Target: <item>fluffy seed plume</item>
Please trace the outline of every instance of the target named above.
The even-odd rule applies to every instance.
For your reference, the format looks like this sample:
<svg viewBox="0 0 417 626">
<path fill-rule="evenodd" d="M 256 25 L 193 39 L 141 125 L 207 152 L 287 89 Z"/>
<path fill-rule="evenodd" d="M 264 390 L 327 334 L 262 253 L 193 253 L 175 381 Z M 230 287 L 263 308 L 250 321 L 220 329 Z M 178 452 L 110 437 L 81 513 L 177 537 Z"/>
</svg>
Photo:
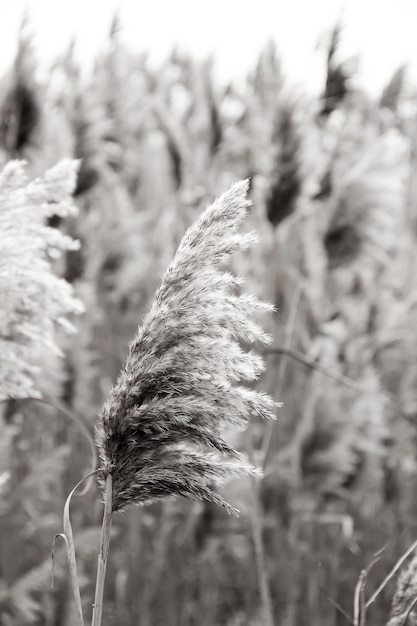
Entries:
<svg viewBox="0 0 417 626">
<path fill-rule="evenodd" d="M 113 479 L 113 510 L 120 510 L 131 504 L 144 504 L 169 495 L 180 495 L 215 502 L 233 510 L 214 489 L 230 476 L 254 470 L 223 437 L 222 432 L 229 423 L 243 429 L 251 414 L 266 418 L 273 417 L 275 405 L 269 396 L 244 386 L 242 382 L 255 380 L 263 370 L 263 362 L 260 356 L 243 348 L 240 344 L 268 343 L 271 339 L 251 317 L 253 313 L 271 311 L 273 307 L 238 291 L 242 281 L 224 270 L 224 264 L 232 253 L 252 245 L 257 239 L 255 233 L 243 234 L 236 232 L 251 203 L 247 200 L 248 180 L 236 184 L 206 209 L 196 223 L 188 229 L 154 299 L 153 304 L 130 346 L 126 364 L 100 413 L 97 428 L 97 439 L 102 461 L 102 476 L 111 472 Z"/>
</svg>

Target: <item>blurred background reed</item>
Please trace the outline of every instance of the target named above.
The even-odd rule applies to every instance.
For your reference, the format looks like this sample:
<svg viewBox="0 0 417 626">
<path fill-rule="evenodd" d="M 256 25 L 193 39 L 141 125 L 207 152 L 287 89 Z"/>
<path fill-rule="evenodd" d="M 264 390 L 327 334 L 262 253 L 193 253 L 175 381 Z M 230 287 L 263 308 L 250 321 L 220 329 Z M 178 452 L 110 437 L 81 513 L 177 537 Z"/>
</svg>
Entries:
<svg viewBox="0 0 417 626">
<path fill-rule="evenodd" d="M 131 510 L 115 519 L 103 621 L 106 626 L 248 626 L 273 623 L 284 626 L 341 626 L 353 612 L 354 590 L 361 572 L 379 549 L 386 547 L 368 575 L 366 595 L 372 592 L 416 536 L 417 334 L 417 91 L 404 65 L 386 77 L 385 87 L 371 94 L 355 82 L 355 67 L 341 52 L 344 24 L 338 21 L 323 39 L 323 81 L 317 96 L 303 91 L 284 70 L 276 45 L 268 41 L 238 85 L 217 80 L 212 58 L 202 59 L 177 47 L 156 67 L 122 41 L 117 17 L 89 73 L 80 66 L 72 45 L 54 60 L 47 75 L 40 73 L 29 18 L 23 19 L 15 58 L 0 79 L 0 165 L 23 158 L 29 178 L 41 175 L 64 157 L 81 159 L 74 195 L 78 215 L 50 215 L 48 225 L 81 242 L 79 249 L 66 250 L 52 270 L 70 284 L 86 310 L 72 319 L 76 334 L 55 337 L 64 357 L 45 349 L 39 357 L 33 383 L 49 404 L 19 403 L 2 390 L 0 452 L 0 625 L 72 626 L 75 616 L 63 552 L 58 552 L 54 592 L 49 587 L 51 538 L 61 530 L 61 513 L 66 495 L 89 465 L 89 451 L 74 424 L 63 417 L 59 407 L 80 418 L 93 433 L 96 416 L 118 374 L 128 347 L 186 228 L 212 200 L 238 179 L 250 177 L 253 207 L 246 227 L 260 232 L 262 244 L 233 258 L 233 270 L 245 277 L 248 290 L 277 305 L 267 324 L 275 339 L 265 354 L 267 369 L 258 386 L 283 404 L 276 423 L 253 422 L 249 431 L 232 441 L 264 468 L 265 478 L 254 488 L 250 480 L 238 480 L 224 489 L 226 499 L 242 511 L 236 520 L 212 504 L 174 500 Z M 100 499 L 96 488 L 73 502 L 73 521 L 83 597 L 87 611 L 92 602 L 101 515 Z M 392 579 L 369 608 L 366 624 L 387 623 L 395 586 Z M 271 605 L 268 615 L 262 579 Z M 2 300 L 0 311 L 13 316 Z"/>
</svg>

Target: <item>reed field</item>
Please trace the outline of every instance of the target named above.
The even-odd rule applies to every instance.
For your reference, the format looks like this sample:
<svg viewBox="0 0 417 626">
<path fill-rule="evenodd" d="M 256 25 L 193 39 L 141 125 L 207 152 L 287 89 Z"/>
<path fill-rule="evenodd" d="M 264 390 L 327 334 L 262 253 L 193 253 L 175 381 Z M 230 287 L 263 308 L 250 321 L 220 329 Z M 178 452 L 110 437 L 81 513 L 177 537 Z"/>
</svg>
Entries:
<svg viewBox="0 0 417 626">
<path fill-rule="evenodd" d="M 338 47 L 344 32 L 336 25 L 328 40 L 325 81 L 320 97 L 308 96 L 290 82 L 274 44 L 267 43 L 241 86 L 217 84 L 211 58 L 202 61 L 176 48 L 158 69 L 120 42 L 116 19 L 106 44 L 88 74 L 78 66 L 72 47 L 53 63 L 47 79 L 38 73 L 36 48 L 23 22 L 16 60 L 0 81 L 0 626 L 77 626 L 81 623 L 108 626 L 417 626 L 417 446 L 417 89 L 401 66 L 376 98 L 359 89 Z M 72 542 L 63 508 L 72 488 L 98 466 L 98 470 L 71 499 Z M 67 561 L 66 544 L 75 546 L 79 602 Z M 103 501 L 109 517 L 103 525 L 111 547 L 102 547 Z M 54 582 L 51 588 L 51 545 Z"/>
</svg>

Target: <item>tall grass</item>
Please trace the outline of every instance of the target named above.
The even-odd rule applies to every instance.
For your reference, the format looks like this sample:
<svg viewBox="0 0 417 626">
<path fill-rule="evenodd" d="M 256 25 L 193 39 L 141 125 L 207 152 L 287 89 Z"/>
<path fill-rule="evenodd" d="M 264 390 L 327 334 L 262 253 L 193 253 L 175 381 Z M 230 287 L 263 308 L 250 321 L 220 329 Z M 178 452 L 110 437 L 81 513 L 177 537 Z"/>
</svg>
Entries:
<svg viewBox="0 0 417 626">
<path fill-rule="evenodd" d="M 81 74 L 71 50 L 56 62 L 46 85 L 37 78 L 33 47 L 22 38 L 18 61 L 2 81 L 0 92 L 0 162 L 24 155 L 29 177 L 42 173 L 64 156 L 83 158 L 76 190 L 77 215 L 48 215 L 49 235 L 80 239 L 81 247 L 49 261 L 48 285 L 52 274 L 68 279 L 87 312 L 74 320 L 78 333 L 31 354 L 30 379 L 48 403 L 64 402 L 64 410 L 83 416 L 93 432 L 98 407 L 102 406 L 98 439 L 103 452 L 101 481 L 104 487 L 106 468 L 122 467 L 115 481 L 115 507 L 126 512 L 113 515 L 112 546 L 108 558 L 102 623 L 180 626 L 244 626 L 262 623 L 340 625 L 354 611 L 369 623 L 386 623 L 395 591 L 394 575 L 364 612 L 355 610 L 371 599 L 402 552 L 415 541 L 415 421 L 417 369 L 415 363 L 415 193 L 416 183 L 415 98 L 402 71 L 380 97 L 372 98 L 356 88 L 341 57 L 340 28 L 330 38 L 323 98 L 308 98 L 289 83 L 274 45 L 267 46 L 243 87 L 216 85 L 210 66 L 176 50 L 157 70 L 123 46 L 115 30 L 90 76 Z M 47 404 L 7 402 L 2 405 L 0 476 L 0 620 L 10 626 L 76 620 L 58 547 L 54 596 L 48 589 L 49 539 L 59 526 L 59 510 L 87 460 L 78 432 Z M 205 205 L 234 182 L 249 176 L 253 205 L 241 227 L 259 232 L 262 243 L 232 254 L 229 279 L 219 272 L 189 271 L 177 317 L 169 315 L 178 268 L 165 281 L 153 306 L 154 294 L 186 228 L 197 220 Z M 261 347 L 267 366 L 257 382 L 243 379 L 257 361 L 243 341 L 227 343 L 228 360 L 221 358 L 229 322 L 243 322 L 231 312 L 243 305 L 249 317 L 252 305 L 231 276 L 244 276 L 248 290 L 276 306 L 280 313 L 266 316 L 265 327 L 275 338 L 273 346 Z M 99 539 L 101 510 L 97 494 L 90 492 L 72 503 L 82 609 L 89 614 L 94 595 L 93 559 Z M 246 383 L 252 395 L 262 390 L 284 403 L 278 422 L 252 419 L 248 438 L 232 427 L 211 432 L 217 421 L 211 401 L 201 412 L 200 386 L 214 400 L 216 375 L 230 381 L 216 405 L 222 417 L 250 392 L 235 391 Z M 222 487 L 204 481 L 200 466 L 214 473 L 225 464 L 242 463 L 232 452 L 247 447 L 254 465 L 264 466 L 264 477 L 254 484 L 242 476 Z M 192 459 L 189 481 L 165 467 L 164 489 L 159 489 L 133 450 L 155 465 L 164 456 L 187 463 L 180 437 Z M 16 293 L 18 320 L 31 319 L 36 273 L 30 269 Z M 36 291 L 37 311 L 51 331 L 59 301 L 49 289 Z M 177 363 L 185 373 L 174 381 L 181 393 L 193 388 L 193 402 L 157 395 L 157 380 L 168 386 Z M 179 486 L 183 493 L 221 499 L 242 511 L 237 519 L 205 499 L 158 498 Z M 33 329 L 24 325 L 18 342 L 3 341 L 7 355 L 38 346 Z M 191 330 L 223 328 L 221 337 L 198 342 L 178 333 L 184 317 Z M 188 348 L 183 361 L 174 345 L 165 358 L 162 328 Z M 212 379 L 203 379 L 203 353 L 218 363 Z M 178 432 L 178 443 L 170 441 L 159 410 L 166 402 L 170 432 Z M 9 317 L 9 291 L 0 300 L 0 325 Z M 385 544 L 389 545 L 358 586 L 358 577 Z M 223 303 L 221 312 L 206 296 L 205 287 Z M 126 451 L 135 461 L 130 473 L 121 461 Z M 117 437 L 110 445 L 103 436 L 104 423 Z M 159 453 L 153 457 L 143 442 L 156 441 Z M 7 358 L 8 386 L 16 369 Z M 148 506 L 128 507 L 129 501 L 152 502 Z M 157 354 L 149 354 L 149 339 L 159 346 Z M 188 303 L 199 315 L 182 314 Z M 25 259 L 14 246 L 13 262 Z M 144 388 L 137 380 L 149 369 Z M 59 345 L 65 359 L 54 354 Z"/>
</svg>

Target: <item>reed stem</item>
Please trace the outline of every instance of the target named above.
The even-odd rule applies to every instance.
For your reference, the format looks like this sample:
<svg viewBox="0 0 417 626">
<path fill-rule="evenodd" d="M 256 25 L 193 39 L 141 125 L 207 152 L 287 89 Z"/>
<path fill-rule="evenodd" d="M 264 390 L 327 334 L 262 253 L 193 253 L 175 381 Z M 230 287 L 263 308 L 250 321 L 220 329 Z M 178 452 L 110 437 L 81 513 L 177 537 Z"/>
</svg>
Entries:
<svg viewBox="0 0 417 626">
<path fill-rule="evenodd" d="M 107 560 L 109 549 L 111 524 L 112 518 L 112 476 L 109 472 L 106 477 L 105 486 L 105 492 L 104 511 L 101 538 L 100 549 L 98 557 L 98 562 L 95 595 L 92 618 L 92 626 L 101 626 L 105 576 L 106 572 Z"/>
</svg>

